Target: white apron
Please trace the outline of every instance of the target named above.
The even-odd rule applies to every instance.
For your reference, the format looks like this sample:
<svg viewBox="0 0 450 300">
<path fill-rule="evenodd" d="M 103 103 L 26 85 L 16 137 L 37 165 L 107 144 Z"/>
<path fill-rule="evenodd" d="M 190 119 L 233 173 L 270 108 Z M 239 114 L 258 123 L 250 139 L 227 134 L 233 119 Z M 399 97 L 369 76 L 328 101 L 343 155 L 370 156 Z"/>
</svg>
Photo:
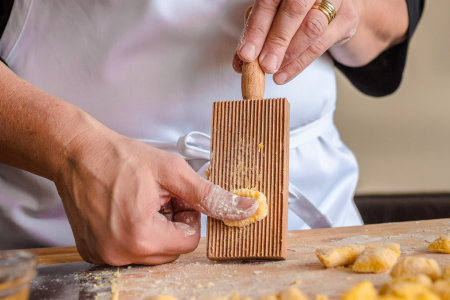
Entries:
<svg viewBox="0 0 450 300">
<path fill-rule="evenodd" d="M 240 78 L 231 68 L 231 61 L 243 24 L 243 13 L 253 0 L 136 0 L 132 1 L 114 0 L 97 1 L 89 0 L 16 0 L 8 23 L 0 42 L 0 55 L 17 75 L 39 88 L 79 107 L 116 132 L 183 156 L 202 175 L 209 156 L 208 138 L 213 101 L 241 99 Z M 265 98 L 286 97 L 291 104 L 290 207 L 301 216 L 289 211 L 289 230 L 317 227 L 358 225 L 363 224 L 352 199 L 358 176 L 357 163 L 352 153 L 341 141 L 332 119 L 336 97 L 335 75 L 332 61 L 328 55 L 324 55 L 284 87 L 275 85 L 271 76 L 267 76 Z M 0 164 L 0 249 L 74 245 L 73 236 L 54 184 L 48 180 L 8 166 Z"/>
</svg>

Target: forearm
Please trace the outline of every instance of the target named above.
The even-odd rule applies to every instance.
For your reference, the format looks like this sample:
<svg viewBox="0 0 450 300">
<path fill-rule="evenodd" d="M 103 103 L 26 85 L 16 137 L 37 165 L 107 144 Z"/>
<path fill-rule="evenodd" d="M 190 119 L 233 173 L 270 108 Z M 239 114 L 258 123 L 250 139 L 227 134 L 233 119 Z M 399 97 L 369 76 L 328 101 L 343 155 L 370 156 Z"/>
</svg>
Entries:
<svg viewBox="0 0 450 300">
<path fill-rule="evenodd" d="M 380 53 L 393 46 L 405 40 L 407 36 L 408 24 L 409 24 L 407 6 L 405 0 L 379 0 L 375 1 L 357 0 L 357 3 L 360 14 L 359 22 L 355 33 L 347 42 L 341 45 L 335 45 L 329 49 L 330 54 L 338 61 L 346 66 L 357 67 L 365 65 L 377 57 Z"/>
<path fill-rule="evenodd" d="M 86 113 L 72 105 L 42 91 L 23 80 L 16 75 L 4 65 L 0 63 L 0 163 L 6 164 L 23 169 L 51 180 L 55 180 L 59 175 L 60 169 L 70 158 L 75 144 L 79 144 L 79 141 L 83 139 L 84 134 L 94 127 L 98 126 L 97 122 Z"/>
</svg>

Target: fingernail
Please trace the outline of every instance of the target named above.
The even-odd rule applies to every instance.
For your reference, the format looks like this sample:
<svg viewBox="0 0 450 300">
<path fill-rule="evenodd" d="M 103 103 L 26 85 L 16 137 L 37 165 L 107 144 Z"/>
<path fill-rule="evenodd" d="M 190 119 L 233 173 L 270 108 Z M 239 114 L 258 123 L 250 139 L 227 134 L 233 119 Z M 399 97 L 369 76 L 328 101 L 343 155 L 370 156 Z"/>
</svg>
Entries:
<svg viewBox="0 0 450 300">
<path fill-rule="evenodd" d="M 242 197 L 238 197 L 237 202 L 237 207 L 242 210 L 246 211 L 248 210 L 252 210 L 256 211 L 259 205 L 259 204 L 256 200 L 252 198 Z"/>
<path fill-rule="evenodd" d="M 277 74 L 274 79 L 276 83 L 280 85 L 285 84 L 288 78 L 288 74 L 284 72 Z"/>
<path fill-rule="evenodd" d="M 276 72 L 278 67 L 278 59 L 275 55 L 271 54 L 268 54 L 263 58 L 261 62 L 262 66 L 266 69 L 272 74 Z"/>
<path fill-rule="evenodd" d="M 249 61 L 253 61 L 255 59 L 256 53 L 256 47 L 251 43 L 246 42 L 241 48 L 240 53 L 241 57 Z"/>
</svg>

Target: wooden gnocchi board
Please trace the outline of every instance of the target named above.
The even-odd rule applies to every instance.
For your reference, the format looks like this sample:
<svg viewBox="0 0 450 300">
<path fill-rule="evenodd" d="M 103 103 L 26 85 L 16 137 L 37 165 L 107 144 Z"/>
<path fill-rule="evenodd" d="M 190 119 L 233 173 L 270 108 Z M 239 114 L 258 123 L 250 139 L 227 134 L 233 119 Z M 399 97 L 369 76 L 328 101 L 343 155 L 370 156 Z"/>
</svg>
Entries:
<svg viewBox="0 0 450 300">
<path fill-rule="evenodd" d="M 331 299 L 338 299 L 342 293 L 361 281 L 368 280 L 374 283 L 377 287 L 387 282 L 390 277 L 388 273 L 376 274 L 358 274 L 347 268 L 325 269 L 316 257 L 314 251 L 317 246 L 355 244 L 368 245 L 394 242 L 401 244 L 402 256 L 419 255 L 436 259 L 441 267 L 450 265 L 450 254 L 441 254 L 430 252 L 427 248 L 429 242 L 443 234 L 450 232 L 450 219 L 397 223 L 288 232 L 287 239 L 287 261 L 246 261 L 218 262 L 208 260 L 206 256 L 206 240 L 202 237 L 199 247 L 193 252 L 182 256 L 175 262 L 158 266 L 98 267 L 92 265 L 91 271 L 81 274 L 73 274 L 74 282 L 91 283 L 94 295 L 96 286 L 102 286 L 101 295 L 105 296 L 105 286 L 94 281 L 106 277 L 106 282 L 110 282 L 109 295 L 104 299 L 110 299 L 114 296 L 121 300 L 130 299 L 145 299 L 158 294 L 171 294 L 181 299 L 200 299 L 216 296 L 230 296 L 235 293 L 256 298 L 267 293 L 280 291 L 294 285 L 304 292 L 312 300 L 317 293 L 327 295 Z M 39 255 L 39 261 L 41 265 L 56 263 L 81 261 L 74 247 L 67 248 L 37 249 L 33 251 Z M 51 280 L 64 280 L 60 278 L 38 278 L 38 284 L 49 286 Z M 71 275 L 65 275 L 66 281 Z M 75 299 L 80 299 L 77 292 Z M 296 281 L 302 284 L 295 285 Z M 65 264 L 57 266 L 71 265 Z"/>
</svg>

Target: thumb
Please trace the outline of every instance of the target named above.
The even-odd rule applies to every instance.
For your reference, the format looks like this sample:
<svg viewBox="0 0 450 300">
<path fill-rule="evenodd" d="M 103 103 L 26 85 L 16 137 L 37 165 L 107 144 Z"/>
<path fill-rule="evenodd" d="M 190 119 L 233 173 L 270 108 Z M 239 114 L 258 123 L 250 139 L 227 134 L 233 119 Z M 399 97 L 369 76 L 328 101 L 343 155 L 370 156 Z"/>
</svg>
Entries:
<svg viewBox="0 0 450 300">
<path fill-rule="evenodd" d="M 238 221 L 246 219 L 252 216 L 258 208 L 259 204 L 255 199 L 239 196 L 227 191 L 219 186 L 212 183 L 203 178 L 199 175 L 184 161 L 179 161 L 177 168 L 170 170 L 177 170 L 176 174 L 171 174 L 172 176 L 165 176 L 162 178 L 170 178 L 167 183 L 160 182 L 167 190 L 178 198 L 182 199 L 193 208 L 211 217 L 224 221 Z"/>
</svg>

